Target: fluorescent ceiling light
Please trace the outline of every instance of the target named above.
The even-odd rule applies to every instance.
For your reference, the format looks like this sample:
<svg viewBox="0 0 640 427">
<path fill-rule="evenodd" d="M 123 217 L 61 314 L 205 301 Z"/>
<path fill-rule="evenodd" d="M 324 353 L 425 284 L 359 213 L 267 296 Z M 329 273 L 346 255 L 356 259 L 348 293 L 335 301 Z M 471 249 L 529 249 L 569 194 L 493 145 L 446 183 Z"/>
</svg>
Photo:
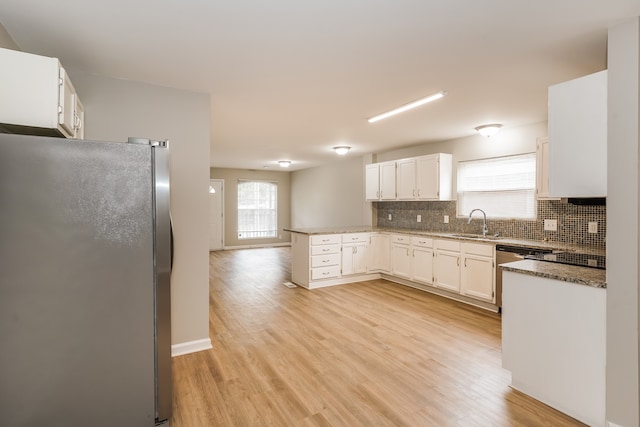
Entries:
<svg viewBox="0 0 640 427">
<path fill-rule="evenodd" d="M 332 148 L 334 150 L 336 154 L 340 155 L 344 155 L 348 153 L 351 148 L 350 146 L 337 146 Z"/>
<path fill-rule="evenodd" d="M 278 163 L 281 167 L 286 168 L 290 166 L 291 162 L 292 161 L 288 161 L 284 160 L 283 161 L 279 161 Z"/>
<path fill-rule="evenodd" d="M 440 99 L 445 96 L 448 92 L 442 91 L 437 93 L 421 99 L 415 101 L 400 107 L 392 110 L 373 117 L 367 120 L 370 124 L 375 122 L 409 110 L 423 105 L 436 100 Z"/>
<path fill-rule="evenodd" d="M 500 129 L 503 126 L 500 124 L 487 124 L 489 125 L 484 125 L 476 127 L 475 130 L 482 135 L 488 137 L 488 138 L 498 133 Z"/>
</svg>

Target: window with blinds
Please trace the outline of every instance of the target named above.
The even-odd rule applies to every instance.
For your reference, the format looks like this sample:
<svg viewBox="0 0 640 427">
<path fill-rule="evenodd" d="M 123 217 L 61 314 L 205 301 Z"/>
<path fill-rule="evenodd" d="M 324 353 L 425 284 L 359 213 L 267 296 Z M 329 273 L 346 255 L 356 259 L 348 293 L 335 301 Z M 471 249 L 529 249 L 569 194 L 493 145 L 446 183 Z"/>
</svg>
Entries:
<svg viewBox="0 0 640 427">
<path fill-rule="evenodd" d="M 468 216 L 472 209 L 479 208 L 486 212 L 487 217 L 493 218 L 536 219 L 536 199 L 535 195 L 536 181 L 536 158 L 535 153 L 520 155 L 462 162 L 458 162 L 457 188 L 458 192 L 457 203 L 458 216 Z"/>
<path fill-rule="evenodd" d="M 238 239 L 273 238 L 277 237 L 277 182 L 238 180 Z"/>
</svg>

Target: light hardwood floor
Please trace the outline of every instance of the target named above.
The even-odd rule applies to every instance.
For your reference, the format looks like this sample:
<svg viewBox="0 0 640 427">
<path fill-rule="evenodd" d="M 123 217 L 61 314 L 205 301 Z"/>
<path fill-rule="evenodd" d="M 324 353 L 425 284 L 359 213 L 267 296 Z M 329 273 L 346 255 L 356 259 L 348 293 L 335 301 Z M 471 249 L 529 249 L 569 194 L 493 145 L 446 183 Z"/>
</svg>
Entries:
<svg viewBox="0 0 640 427">
<path fill-rule="evenodd" d="M 510 374 L 501 368 L 501 327 L 499 315 L 400 285 L 380 280 L 313 290 L 284 287 L 283 282 L 290 280 L 289 247 L 215 252 L 210 253 L 210 334 L 214 349 L 173 358 L 174 397 L 172 427 L 233 426 L 573 426 L 582 424 L 527 396 L 509 388 Z"/>
</svg>

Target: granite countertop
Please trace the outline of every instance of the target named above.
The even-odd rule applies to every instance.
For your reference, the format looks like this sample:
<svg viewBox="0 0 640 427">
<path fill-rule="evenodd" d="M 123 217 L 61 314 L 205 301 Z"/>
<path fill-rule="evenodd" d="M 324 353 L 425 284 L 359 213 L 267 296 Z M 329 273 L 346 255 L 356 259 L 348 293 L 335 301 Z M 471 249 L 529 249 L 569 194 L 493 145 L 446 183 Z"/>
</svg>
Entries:
<svg viewBox="0 0 640 427">
<path fill-rule="evenodd" d="M 439 238 L 498 244 L 504 245 L 561 251 L 577 252 L 594 254 L 599 255 L 605 255 L 605 249 L 596 247 L 570 245 L 557 242 L 548 242 L 520 239 L 505 237 L 484 236 L 465 233 L 454 233 L 434 232 L 418 230 L 383 228 L 364 226 L 350 226 L 334 227 L 312 228 L 285 228 L 284 231 L 310 235 L 325 234 L 336 234 L 366 232 L 377 232 L 399 234 L 406 234 L 426 236 L 435 238 Z"/>
<path fill-rule="evenodd" d="M 498 265 L 505 271 L 509 271 L 541 277 L 601 288 L 606 288 L 606 270 L 594 268 L 568 265 L 550 262 L 531 260 L 524 260 Z"/>
</svg>

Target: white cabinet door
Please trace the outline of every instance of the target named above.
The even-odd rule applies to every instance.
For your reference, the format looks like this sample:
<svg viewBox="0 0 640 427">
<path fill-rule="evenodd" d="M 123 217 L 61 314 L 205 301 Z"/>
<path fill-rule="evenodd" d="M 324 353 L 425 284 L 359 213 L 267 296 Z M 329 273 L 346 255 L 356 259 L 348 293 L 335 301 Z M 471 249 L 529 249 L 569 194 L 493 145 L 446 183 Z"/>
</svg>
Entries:
<svg viewBox="0 0 640 427">
<path fill-rule="evenodd" d="M 380 168 L 379 172 L 380 176 L 380 200 L 396 200 L 396 166 L 395 162 L 386 162 L 384 163 L 380 163 Z"/>
<path fill-rule="evenodd" d="M 411 266 L 410 249 L 409 245 L 400 244 L 392 243 L 391 255 L 392 263 L 392 274 L 395 276 L 410 279 L 411 277 Z"/>
<path fill-rule="evenodd" d="M 379 164 L 376 163 L 372 164 L 367 164 L 365 167 L 365 196 L 366 200 L 378 200 L 380 197 L 380 185 L 379 168 Z"/>
<path fill-rule="evenodd" d="M 491 302 L 495 302 L 495 264 L 493 258 L 476 255 L 465 254 L 461 272 L 461 294 Z"/>
<path fill-rule="evenodd" d="M 434 262 L 434 286 L 454 292 L 459 292 L 460 288 L 460 253 L 436 248 Z"/>
<path fill-rule="evenodd" d="M 438 157 L 435 155 L 430 156 L 422 156 L 417 159 L 416 185 L 417 189 L 417 197 L 420 199 L 430 199 L 435 200 L 439 199 L 439 192 L 440 186 Z"/>
<path fill-rule="evenodd" d="M 383 272 L 388 273 L 391 271 L 390 242 L 389 235 L 383 234 L 374 234 L 370 236 L 369 246 L 367 249 L 367 272 Z"/>
<path fill-rule="evenodd" d="M 429 284 L 433 284 L 433 257 L 434 253 L 432 248 L 427 248 L 414 246 L 412 250 L 412 279 L 418 282 Z"/>
<path fill-rule="evenodd" d="M 549 87 L 548 96 L 549 164 L 549 195 L 553 197 L 605 197 L 607 193 L 607 69 L 600 72 Z"/>
<path fill-rule="evenodd" d="M 75 121 L 75 90 L 64 68 L 60 67 L 59 72 L 59 82 L 60 88 L 58 112 L 58 123 L 68 136 L 75 136 L 75 131 L 74 127 Z"/>
<path fill-rule="evenodd" d="M 361 243 L 344 244 L 342 247 L 342 275 L 362 274 L 366 272 L 366 243 L 360 242 Z"/>
<path fill-rule="evenodd" d="M 416 163 L 415 159 L 404 159 L 396 162 L 396 176 L 397 198 L 403 200 L 408 200 L 415 199 L 417 195 L 416 192 Z"/>
</svg>

